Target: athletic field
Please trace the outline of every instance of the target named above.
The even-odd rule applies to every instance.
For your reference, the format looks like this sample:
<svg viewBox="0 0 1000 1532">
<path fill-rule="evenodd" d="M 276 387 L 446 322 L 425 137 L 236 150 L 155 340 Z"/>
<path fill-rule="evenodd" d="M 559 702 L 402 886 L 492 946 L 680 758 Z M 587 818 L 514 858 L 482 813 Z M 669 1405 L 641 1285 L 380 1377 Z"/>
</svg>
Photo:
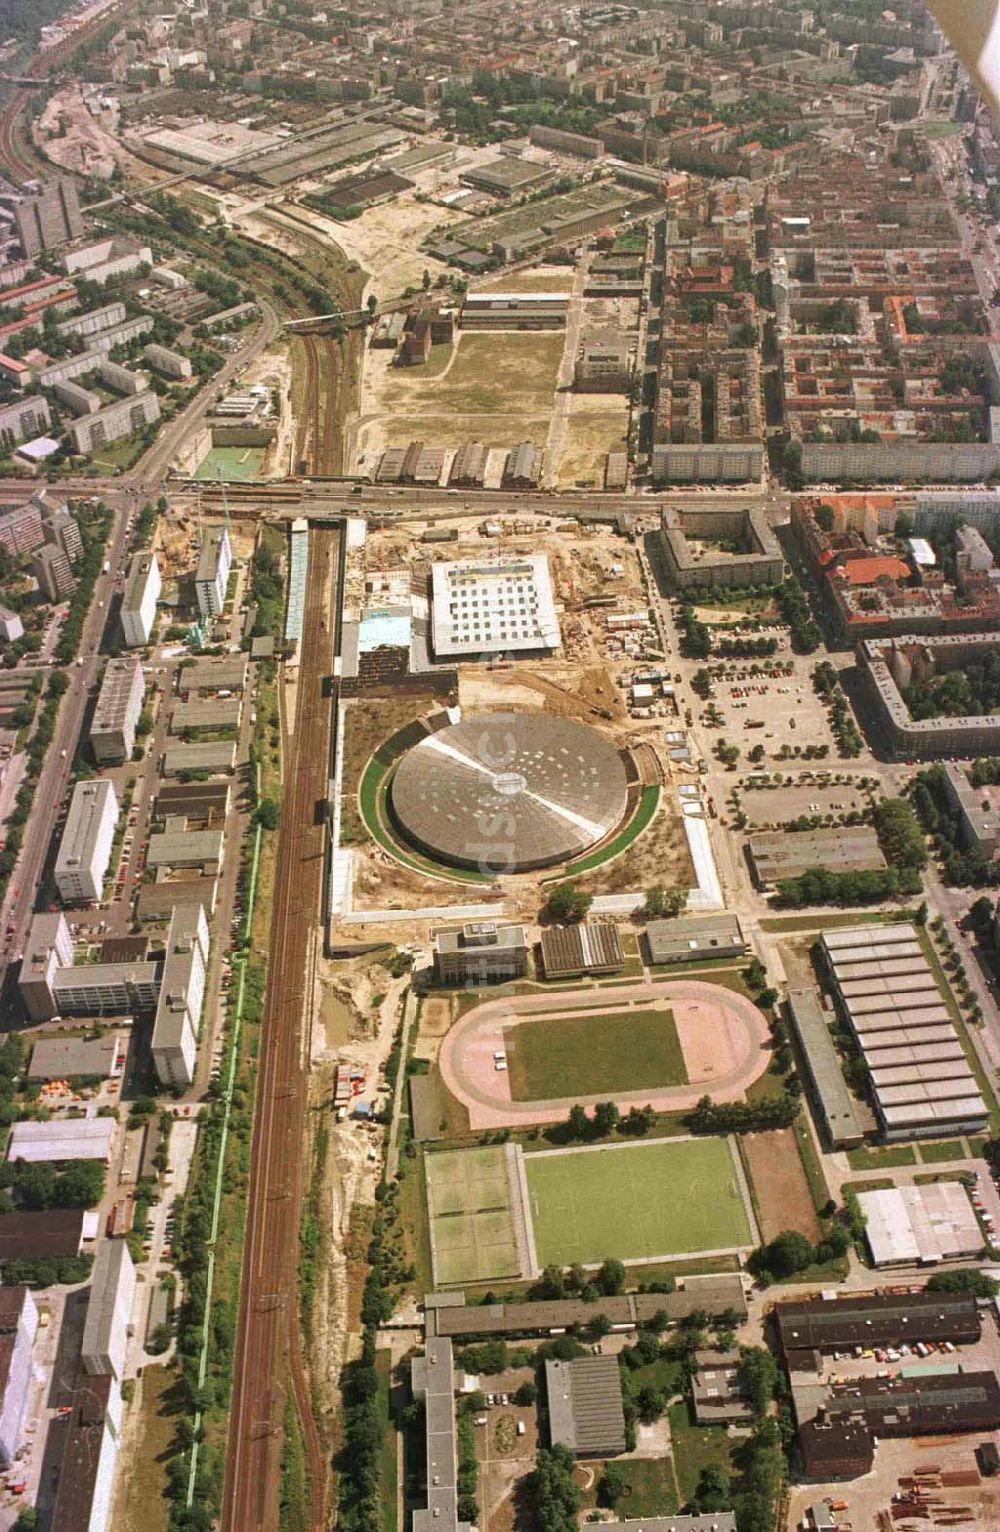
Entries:
<svg viewBox="0 0 1000 1532">
<path fill-rule="evenodd" d="M 505 1028 L 504 1035 L 512 1100 L 524 1101 L 593 1096 L 606 1091 L 611 1098 L 623 1092 L 688 1084 L 683 1052 L 671 1011 L 665 1007 L 658 1010 L 623 1009 L 600 1014 L 583 1015 L 559 1014 L 527 1021 Z"/>
<path fill-rule="evenodd" d="M 625 1261 L 651 1260 L 689 1252 L 729 1250 L 754 1244 L 754 1237 L 729 1138 L 703 1138 L 526 1154 L 523 1161 L 538 1265 L 598 1264 L 609 1255 Z"/>
<path fill-rule="evenodd" d="M 430 1232 L 435 1283 L 442 1286 L 520 1276 L 521 1266 L 516 1240 L 508 1168 L 512 1147 L 502 1145 L 427 1154 L 425 1162 Z"/>
</svg>

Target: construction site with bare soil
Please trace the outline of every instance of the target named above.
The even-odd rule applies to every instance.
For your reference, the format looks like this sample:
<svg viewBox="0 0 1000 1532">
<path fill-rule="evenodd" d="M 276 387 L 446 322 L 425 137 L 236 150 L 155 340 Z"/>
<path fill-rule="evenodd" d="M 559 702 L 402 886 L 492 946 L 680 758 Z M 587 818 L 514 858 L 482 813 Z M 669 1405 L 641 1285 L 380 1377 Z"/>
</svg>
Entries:
<svg viewBox="0 0 1000 1532">
<path fill-rule="evenodd" d="M 588 529 L 539 516 L 509 520 L 502 516 L 494 523 L 460 517 L 449 523 L 444 543 L 435 530 L 355 523 L 357 535 L 348 537 L 344 592 L 338 802 L 328 940 L 334 946 L 390 938 L 398 944 L 427 941 L 432 921 L 475 908 L 534 921 L 554 882 L 570 879 L 591 895 L 664 884 L 687 890 L 695 880 L 678 790 L 690 779 L 690 766 L 671 760 L 668 734 L 677 709 L 636 546 L 609 526 Z M 437 854 L 400 823 L 402 767 L 422 740 L 455 758 L 444 731 L 461 719 L 500 725 L 505 718 L 538 718 L 539 734 L 558 719 L 578 728 L 580 743 L 552 746 L 568 756 L 606 747 L 627 785 L 622 811 L 580 836 L 569 851 L 541 859 L 542 865 L 499 866 L 461 852 Z M 538 641 L 529 634 L 503 647 L 507 611 L 537 613 L 547 632 Z M 448 620 L 467 609 L 472 615 L 468 653 L 447 651 L 466 647 Z M 577 785 L 575 807 L 564 818 L 584 820 L 588 787 Z M 517 816 L 523 795 L 512 786 L 506 807 Z M 538 793 L 558 796 L 559 783 L 550 777 Z M 421 779 L 417 800 L 427 802 L 428 787 Z M 455 825 L 458 846 L 465 828 Z"/>
</svg>

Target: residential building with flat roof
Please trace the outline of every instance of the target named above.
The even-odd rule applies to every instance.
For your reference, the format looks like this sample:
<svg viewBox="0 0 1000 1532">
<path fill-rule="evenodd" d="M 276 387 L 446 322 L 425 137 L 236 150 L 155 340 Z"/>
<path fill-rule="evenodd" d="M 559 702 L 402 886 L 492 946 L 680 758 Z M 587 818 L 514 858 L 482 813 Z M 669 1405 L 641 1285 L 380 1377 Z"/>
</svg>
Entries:
<svg viewBox="0 0 1000 1532">
<path fill-rule="evenodd" d="M 200 615 L 207 620 L 223 612 L 232 562 L 232 550 L 228 531 L 226 527 L 213 526 L 206 530 L 195 575 L 195 588 Z"/>
<path fill-rule="evenodd" d="M 858 670 L 863 692 L 872 710 L 878 730 L 894 760 L 970 757 L 1000 753 L 1000 714 L 913 718 L 902 692 L 911 683 L 915 662 L 924 675 L 961 671 L 969 661 L 995 653 L 1000 642 L 1000 631 L 961 634 L 917 635 L 867 639 L 857 646 Z"/>
<path fill-rule="evenodd" d="M 0 510 L 0 548 L 16 559 L 23 554 L 32 552 L 44 543 L 41 507 L 32 499 L 21 505 Z"/>
<path fill-rule="evenodd" d="M 53 604 L 59 603 L 73 590 L 75 582 L 70 561 L 64 549 L 56 544 L 46 542 L 32 554 L 31 570 L 46 600 Z"/>
<path fill-rule="evenodd" d="M 125 645 L 130 648 L 144 647 L 149 643 L 155 622 L 156 606 L 163 585 L 155 553 L 141 550 L 132 557 L 121 606 L 121 622 Z"/>
<path fill-rule="evenodd" d="M 813 989 L 793 989 L 788 991 L 787 1002 L 811 1099 L 828 1145 L 835 1150 L 859 1147 L 864 1136 L 856 1104 L 844 1078 L 839 1055 L 833 1043 L 826 1017 Z"/>
<path fill-rule="evenodd" d="M 584 1356 L 571 1361 L 545 1360 L 545 1374 L 550 1436 L 553 1443 L 565 1446 L 578 1457 L 590 1458 L 615 1456 L 625 1451 L 626 1445 L 621 1375 L 617 1356 Z"/>
<path fill-rule="evenodd" d="M 143 666 L 137 658 L 120 657 L 109 660 L 105 670 L 90 728 L 89 737 L 94 756 L 99 765 L 120 764 L 131 759 L 136 739 L 136 727 L 142 711 L 145 687 Z"/>
<path fill-rule="evenodd" d="M 994 785 L 973 786 L 964 768 L 952 761 L 946 761 L 943 767 L 946 777 L 948 799 L 959 815 L 961 835 L 965 845 L 976 849 L 989 859 L 994 859 L 1000 847 L 1000 795 Z"/>
<path fill-rule="evenodd" d="M 41 395 L 34 395 L 16 401 L 0 408 L 0 445 L 8 450 L 24 440 L 35 437 L 48 430 L 51 424 L 51 414 L 47 400 Z"/>
<path fill-rule="evenodd" d="M 72 935 L 65 915 L 60 912 L 42 912 L 34 915 L 28 929 L 19 978 L 19 991 L 28 1016 L 33 1021 L 40 1022 L 48 1020 L 59 1013 L 54 991 L 55 975 L 60 968 L 72 965 L 74 953 Z"/>
<path fill-rule="evenodd" d="M 81 1349 L 81 1366 L 87 1375 L 112 1375 L 120 1384 L 124 1377 L 129 1328 L 136 1290 L 136 1271 L 124 1238 L 108 1238 L 99 1244 L 93 1267 Z"/>
<path fill-rule="evenodd" d="M 567 926 L 556 926 L 544 928 L 541 933 L 541 955 L 544 974 L 547 979 L 567 979 L 584 975 L 615 973 L 624 967 L 625 959 L 617 924 L 612 920 L 582 922 Z"/>
<path fill-rule="evenodd" d="M 704 917 L 684 917 L 648 921 L 645 934 L 650 962 L 657 965 L 704 960 L 708 958 L 738 957 L 745 953 L 747 944 L 737 915 L 723 911 L 718 914 Z"/>
<path fill-rule="evenodd" d="M 108 779 L 77 782 L 72 795 L 54 868 L 54 878 L 61 900 L 68 905 L 100 901 L 109 863 L 119 809 L 113 785 Z"/>
<path fill-rule="evenodd" d="M 523 976 L 527 970 L 527 945 L 523 926 L 519 924 L 502 925 L 492 921 L 467 922 L 460 929 L 435 931 L 434 936 L 434 955 L 435 977 L 438 983 L 446 985 L 476 984 L 505 981 Z"/>
<path fill-rule="evenodd" d="M 160 419 L 160 408 L 158 396 L 154 392 L 147 390 L 115 401 L 93 414 L 85 414 L 69 424 L 67 434 L 73 451 L 82 454 L 89 453 L 103 445 L 136 433 Z"/>
<path fill-rule="evenodd" d="M 194 1079 L 209 954 L 209 932 L 204 908 L 201 903 L 186 903 L 175 906 L 170 920 L 159 1000 L 153 1027 L 151 1049 L 154 1066 L 161 1082 L 168 1086 L 190 1085 Z"/>
<path fill-rule="evenodd" d="M 81 237 L 84 232 L 84 221 L 79 205 L 76 183 L 70 175 L 46 179 L 35 192 L 23 193 L 11 199 L 15 228 L 23 256 L 29 260 L 46 251 Z"/>
<path fill-rule="evenodd" d="M 665 574 L 672 589 L 741 587 L 779 584 L 784 576 L 784 555 L 762 507 L 750 506 L 723 510 L 668 507 L 662 511 L 658 546 Z M 734 553 L 718 551 L 713 545 L 723 540 L 735 541 L 742 550 Z M 700 449 L 711 453 L 715 448 Z"/>
<path fill-rule="evenodd" d="M 153 1010 L 159 996 L 159 965 L 155 962 L 139 961 L 119 963 L 88 963 L 58 969 L 53 980 L 53 994 L 57 1013 L 72 1016 L 122 1016 Z"/>
<path fill-rule="evenodd" d="M 422 1399 L 425 1411 L 426 1508 L 414 1510 L 412 1516 L 413 1532 L 471 1532 L 471 1524 L 460 1520 L 458 1513 L 458 1453 L 455 1414 L 455 1377 L 451 1340 L 438 1336 L 427 1336 L 425 1354 L 414 1358 L 411 1364 L 411 1387 L 415 1398 Z"/>
<path fill-rule="evenodd" d="M 21 1283 L 0 1289 L 0 1468 L 10 1467 L 23 1443 L 25 1419 L 33 1375 L 32 1351 L 39 1320 L 38 1312 L 31 1290 Z"/>
</svg>

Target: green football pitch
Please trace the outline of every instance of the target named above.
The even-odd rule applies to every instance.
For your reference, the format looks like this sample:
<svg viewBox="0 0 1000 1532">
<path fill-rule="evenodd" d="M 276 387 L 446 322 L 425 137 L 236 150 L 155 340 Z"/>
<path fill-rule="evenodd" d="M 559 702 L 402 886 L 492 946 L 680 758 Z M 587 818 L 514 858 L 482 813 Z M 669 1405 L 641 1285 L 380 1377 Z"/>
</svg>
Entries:
<svg viewBox="0 0 1000 1532">
<path fill-rule="evenodd" d="M 517 1024 L 504 1030 L 511 1094 L 514 1101 L 581 1097 L 687 1084 L 685 1061 L 673 1016 L 668 1009 L 644 1010 L 622 1009 L 594 1015 L 554 1015 Z"/>
<path fill-rule="evenodd" d="M 428 1153 L 425 1163 L 433 1265 L 437 1286 L 520 1276 L 520 1263 L 516 1242 L 504 1145 L 464 1150 Z"/>
<path fill-rule="evenodd" d="M 538 1265 L 597 1264 L 610 1255 L 629 1262 L 708 1250 L 728 1250 L 753 1244 L 753 1234 L 728 1139 L 706 1138 L 579 1150 L 525 1154 L 524 1163 Z"/>
</svg>

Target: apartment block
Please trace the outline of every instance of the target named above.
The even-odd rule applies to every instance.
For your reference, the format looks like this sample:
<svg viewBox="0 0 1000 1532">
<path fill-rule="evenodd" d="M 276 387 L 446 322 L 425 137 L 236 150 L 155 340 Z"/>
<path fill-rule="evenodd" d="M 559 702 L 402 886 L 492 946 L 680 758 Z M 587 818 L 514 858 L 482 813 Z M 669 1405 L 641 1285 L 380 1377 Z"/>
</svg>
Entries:
<svg viewBox="0 0 1000 1532">
<path fill-rule="evenodd" d="M 51 603 L 55 604 L 63 600 L 74 588 L 74 579 L 69 559 L 61 546 L 45 542 L 31 558 L 31 571 L 46 599 Z"/>
<path fill-rule="evenodd" d="M 22 1284 L 0 1287 L 0 1467 L 7 1469 L 14 1462 L 24 1439 L 24 1429 L 30 1386 L 33 1379 L 32 1352 L 39 1321 L 38 1311 L 30 1289 Z"/>
<path fill-rule="evenodd" d="M 134 555 L 130 565 L 121 608 L 121 622 L 126 646 L 131 648 L 142 647 L 149 643 L 155 622 L 156 604 L 162 590 L 162 582 L 155 554 L 150 552 L 139 552 Z"/>
<path fill-rule="evenodd" d="M 23 255 L 30 260 L 45 251 L 80 237 L 85 230 L 79 206 L 75 181 L 67 175 L 44 182 L 38 192 L 18 197 L 13 203 L 14 224 Z"/>
<path fill-rule="evenodd" d="M 82 454 L 89 453 L 102 445 L 136 433 L 160 418 L 159 401 L 155 393 L 148 391 L 115 402 L 95 414 L 82 417 L 71 423 L 67 432 L 73 451 Z"/>
<path fill-rule="evenodd" d="M 135 744 L 137 723 L 142 710 L 145 687 L 143 667 L 138 658 L 112 658 L 106 667 L 92 721 L 89 737 L 94 756 L 99 765 L 119 764 L 131 758 Z"/>
<path fill-rule="evenodd" d="M 0 548 L 14 558 L 33 551 L 44 542 L 41 509 L 33 499 L 23 504 L 0 512 Z"/>
<path fill-rule="evenodd" d="M 150 343 L 143 348 L 143 357 L 147 364 L 155 371 L 174 380 L 189 380 L 192 375 L 192 365 L 189 359 L 172 350 L 155 343 Z"/>
<path fill-rule="evenodd" d="M 47 1021 L 59 1013 L 54 991 L 55 975 L 60 968 L 72 966 L 74 953 L 72 937 L 65 915 L 60 912 L 44 912 L 33 915 L 26 938 L 19 980 L 19 991 L 28 1017 L 35 1022 Z"/>
<path fill-rule="evenodd" d="M 119 808 L 113 785 L 108 779 L 94 781 L 78 781 L 73 792 L 54 869 L 55 881 L 61 900 L 68 905 L 99 901 L 110 858 Z"/>
<path fill-rule="evenodd" d="M 205 982 L 209 953 L 209 932 L 204 908 L 201 903 L 175 905 L 170 921 L 159 1001 L 153 1028 L 151 1048 L 154 1066 L 161 1083 L 170 1086 L 187 1086 L 193 1082 L 204 1000 Z"/>
<path fill-rule="evenodd" d="M 201 550 L 195 578 L 196 592 L 199 610 L 203 618 L 211 618 L 219 615 L 224 607 L 232 561 L 232 553 L 228 530 L 224 527 L 212 527 L 207 530 Z"/>
<path fill-rule="evenodd" d="M 9 449 L 23 440 L 37 436 L 48 430 L 51 424 L 51 416 L 47 401 L 40 395 L 34 395 L 0 408 L 0 446 Z"/>
<path fill-rule="evenodd" d="M 102 1240 L 98 1248 L 93 1267 L 82 1342 L 81 1365 L 84 1373 L 92 1376 L 111 1375 L 120 1383 L 124 1377 L 128 1335 L 136 1289 L 136 1270 L 123 1237 Z"/>
</svg>

